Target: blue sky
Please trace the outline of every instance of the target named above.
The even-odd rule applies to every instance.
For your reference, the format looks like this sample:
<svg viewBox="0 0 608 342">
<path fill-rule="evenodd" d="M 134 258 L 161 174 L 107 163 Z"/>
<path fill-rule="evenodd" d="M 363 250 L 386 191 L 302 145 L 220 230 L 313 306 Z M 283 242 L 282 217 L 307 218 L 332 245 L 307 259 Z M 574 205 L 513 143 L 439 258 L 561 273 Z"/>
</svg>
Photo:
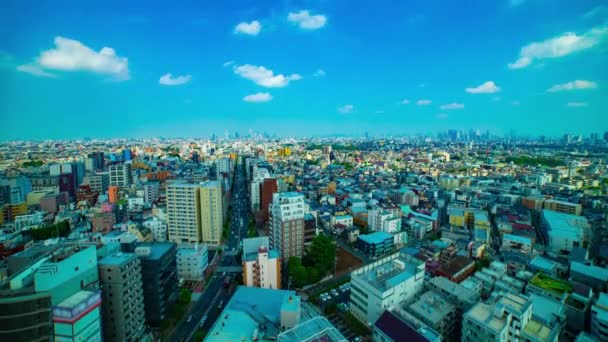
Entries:
<svg viewBox="0 0 608 342">
<path fill-rule="evenodd" d="M 281 135 L 360 134 L 388 135 L 438 132 L 449 128 L 490 130 L 501 134 L 512 129 L 521 134 L 585 134 L 608 131 L 608 4 L 604 1 L 510 0 L 480 1 L 331 0 L 305 1 L 195 1 L 176 4 L 145 1 L 54 1 L 4 0 L 0 4 L 0 139 L 177 136 L 208 136 L 212 133 L 266 131 Z"/>
</svg>

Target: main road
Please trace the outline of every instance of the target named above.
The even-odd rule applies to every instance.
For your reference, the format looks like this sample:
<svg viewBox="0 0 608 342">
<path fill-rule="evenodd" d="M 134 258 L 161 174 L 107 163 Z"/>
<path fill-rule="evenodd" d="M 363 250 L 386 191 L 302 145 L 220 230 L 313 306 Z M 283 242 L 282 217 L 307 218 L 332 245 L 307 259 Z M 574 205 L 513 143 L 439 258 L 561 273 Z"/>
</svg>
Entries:
<svg viewBox="0 0 608 342">
<path fill-rule="evenodd" d="M 235 174 L 233 190 L 231 197 L 232 214 L 230 224 L 229 236 L 223 247 L 223 253 L 219 265 L 219 269 L 230 269 L 235 271 L 226 273 L 221 271 L 215 273 L 199 298 L 191 307 L 190 311 L 184 315 L 184 319 L 178 323 L 169 339 L 170 342 L 190 341 L 196 330 L 200 327 L 205 331 L 209 331 L 221 312 L 222 308 L 232 296 L 231 292 L 223 286 L 224 280 L 229 274 L 232 279 L 242 276 L 241 265 L 237 255 L 242 237 L 246 237 L 249 213 L 248 208 L 248 195 L 246 189 L 246 181 L 241 160 L 235 166 Z"/>
</svg>

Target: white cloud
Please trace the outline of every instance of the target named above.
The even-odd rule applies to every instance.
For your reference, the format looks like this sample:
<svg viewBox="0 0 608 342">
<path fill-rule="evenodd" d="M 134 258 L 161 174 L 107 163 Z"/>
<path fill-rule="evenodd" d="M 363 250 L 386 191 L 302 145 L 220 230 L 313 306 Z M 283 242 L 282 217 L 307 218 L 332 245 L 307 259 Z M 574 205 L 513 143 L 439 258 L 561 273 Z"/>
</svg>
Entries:
<svg viewBox="0 0 608 342">
<path fill-rule="evenodd" d="M 416 104 L 419 106 L 424 106 L 429 105 L 433 102 L 431 100 L 425 99 L 421 99 L 416 102 Z"/>
<path fill-rule="evenodd" d="M 518 101 L 512 101 L 511 104 L 515 106 L 519 106 L 520 104 L 520 102 Z"/>
<path fill-rule="evenodd" d="M 273 71 L 262 66 L 258 66 L 246 64 L 244 65 L 238 65 L 234 67 L 234 73 L 244 78 L 252 81 L 261 86 L 269 88 L 279 88 L 287 86 L 290 81 L 300 80 L 302 77 L 298 74 L 285 75 L 281 74 L 275 75 Z"/>
<path fill-rule="evenodd" d="M 527 67 L 537 60 L 562 57 L 591 48 L 600 43 L 602 39 L 608 35 L 608 26 L 601 26 L 592 29 L 579 35 L 573 32 L 566 32 L 559 36 L 555 37 L 539 42 L 533 42 L 521 48 L 518 59 L 515 62 L 507 64 L 510 69 L 518 69 Z"/>
<path fill-rule="evenodd" d="M 569 107 L 587 107 L 588 103 L 586 102 L 568 102 L 567 105 Z"/>
<path fill-rule="evenodd" d="M 313 77 L 322 77 L 326 76 L 326 72 L 322 69 L 318 69 L 313 75 Z"/>
<path fill-rule="evenodd" d="M 601 5 L 593 8 L 587 12 L 583 15 L 583 18 L 588 19 L 592 19 L 596 17 L 600 18 L 608 15 L 608 7 Z"/>
<path fill-rule="evenodd" d="M 227 61 L 223 63 L 223 67 L 227 67 L 233 65 L 235 62 L 232 60 L 228 61 Z"/>
<path fill-rule="evenodd" d="M 249 23 L 247 22 L 242 22 L 236 25 L 234 29 L 234 33 L 237 34 L 242 34 L 251 35 L 255 36 L 259 34 L 262 28 L 262 26 L 259 21 L 255 20 L 254 20 Z"/>
<path fill-rule="evenodd" d="M 411 102 L 407 99 L 403 99 L 400 103 L 402 105 L 406 105 L 410 103 Z"/>
<path fill-rule="evenodd" d="M 555 92 L 575 90 L 584 89 L 593 89 L 597 88 L 597 83 L 592 81 L 582 80 L 574 80 L 576 81 L 566 82 L 568 83 L 554 85 L 547 90 L 547 92 Z"/>
<path fill-rule="evenodd" d="M 44 51 L 39 55 L 33 63 L 20 66 L 17 70 L 41 76 L 48 76 L 45 70 L 74 71 L 86 71 L 111 76 L 113 80 L 122 81 L 130 79 L 127 58 L 117 56 L 115 50 L 109 47 L 104 47 L 98 52 L 76 40 L 57 36 L 54 40 L 55 48 Z"/>
<path fill-rule="evenodd" d="M 345 114 L 351 113 L 354 109 L 354 106 L 350 104 L 346 104 L 346 105 L 339 107 L 338 110 L 340 113 Z"/>
<path fill-rule="evenodd" d="M 321 14 L 313 15 L 307 10 L 302 10 L 298 12 L 290 12 L 288 15 L 288 21 L 298 24 L 299 27 L 303 29 L 313 30 L 322 28 L 326 24 L 327 20 L 326 16 Z"/>
<path fill-rule="evenodd" d="M 160 77 L 159 84 L 163 85 L 170 86 L 182 85 L 188 83 L 191 79 L 191 75 L 185 75 L 173 77 L 171 73 L 168 73 Z"/>
<path fill-rule="evenodd" d="M 464 108 L 464 104 L 460 103 L 448 103 L 450 104 L 441 105 L 440 108 L 442 110 L 451 110 L 462 109 Z"/>
<path fill-rule="evenodd" d="M 247 102 L 256 103 L 270 102 L 273 98 L 271 94 L 269 93 L 265 93 L 259 92 L 257 93 L 248 95 L 243 98 L 243 101 Z"/>
<path fill-rule="evenodd" d="M 45 71 L 39 66 L 35 64 L 23 64 L 25 65 L 20 65 L 16 68 L 18 71 L 28 73 L 32 75 L 43 77 L 47 77 L 52 78 L 56 77 L 56 75 Z"/>
<path fill-rule="evenodd" d="M 487 81 L 479 86 L 471 88 L 467 88 L 464 90 L 468 93 L 475 94 L 488 94 L 495 93 L 500 91 L 500 87 L 499 87 L 492 81 Z"/>
<path fill-rule="evenodd" d="M 436 118 L 441 119 L 446 119 L 448 118 L 448 114 L 446 113 L 440 113 L 436 115 Z"/>
</svg>

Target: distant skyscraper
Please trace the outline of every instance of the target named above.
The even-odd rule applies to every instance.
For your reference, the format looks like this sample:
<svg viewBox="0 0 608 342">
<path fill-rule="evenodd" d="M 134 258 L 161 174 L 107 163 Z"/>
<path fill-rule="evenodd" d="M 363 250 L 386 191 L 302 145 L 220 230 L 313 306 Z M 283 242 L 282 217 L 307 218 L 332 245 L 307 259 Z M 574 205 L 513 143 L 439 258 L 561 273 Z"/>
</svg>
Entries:
<svg viewBox="0 0 608 342">
<path fill-rule="evenodd" d="M 271 248 L 278 251 L 284 263 L 288 261 L 290 257 L 302 257 L 304 253 L 304 196 L 296 192 L 286 192 L 284 193 L 275 193 L 270 208 L 270 240 Z"/>
</svg>

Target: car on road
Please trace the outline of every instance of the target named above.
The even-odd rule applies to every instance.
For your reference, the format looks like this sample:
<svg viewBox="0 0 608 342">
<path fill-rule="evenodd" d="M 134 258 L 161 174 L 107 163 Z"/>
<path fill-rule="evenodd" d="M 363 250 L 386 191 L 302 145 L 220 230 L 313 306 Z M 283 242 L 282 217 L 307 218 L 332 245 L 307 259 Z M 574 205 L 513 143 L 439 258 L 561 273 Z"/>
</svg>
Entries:
<svg viewBox="0 0 608 342">
<path fill-rule="evenodd" d="M 221 310 L 223 306 L 224 301 L 222 300 L 221 300 L 218 306 L 218 310 L 219 308 Z"/>
<path fill-rule="evenodd" d="M 192 315 L 189 315 L 187 319 L 187 323 L 190 323 L 192 320 Z"/>
<path fill-rule="evenodd" d="M 200 327 L 204 327 L 203 326 L 206 321 L 208 317 L 207 315 L 204 315 L 201 320 L 199 324 Z"/>
</svg>

